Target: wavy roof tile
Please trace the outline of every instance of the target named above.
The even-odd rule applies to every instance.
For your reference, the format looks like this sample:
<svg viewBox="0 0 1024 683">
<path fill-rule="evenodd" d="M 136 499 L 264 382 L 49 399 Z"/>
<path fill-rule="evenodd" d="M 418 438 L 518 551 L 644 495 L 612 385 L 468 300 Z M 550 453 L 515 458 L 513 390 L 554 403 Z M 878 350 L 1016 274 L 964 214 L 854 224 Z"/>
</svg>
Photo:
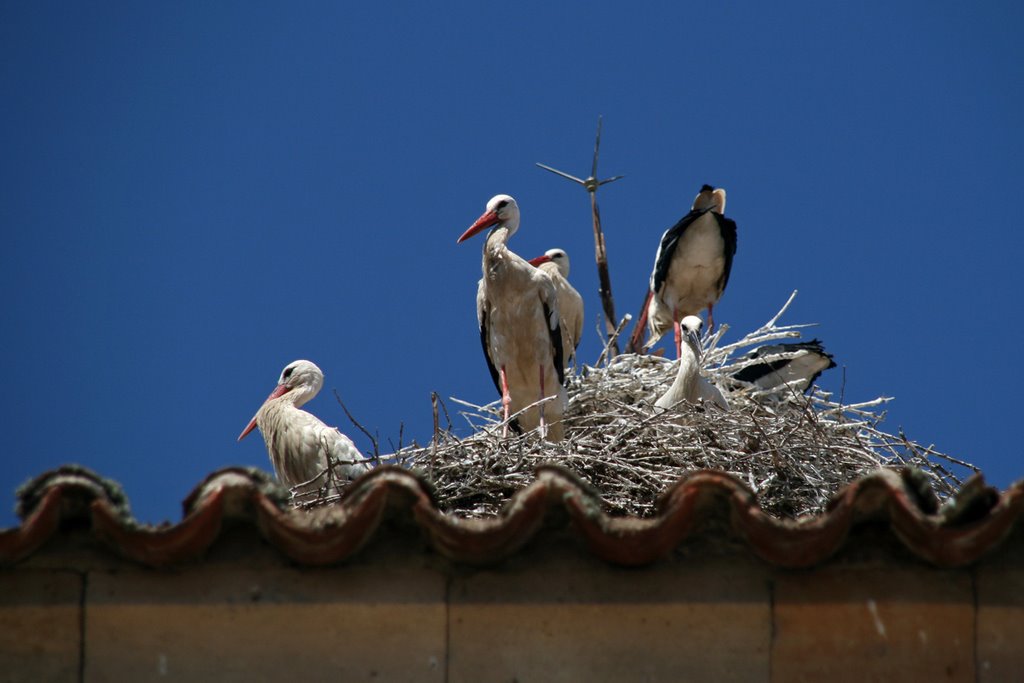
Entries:
<svg viewBox="0 0 1024 683">
<path fill-rule="evenodd" d="M 759 509 L 755 495 L 739 480 L 721 472 L 701 471 L 685 476 L 663 493 L 657 514 L 651 518 L 611 517 L 602 511 L 600 496 L 570 472 L 555 466 L 539 467 L 535 482 L 514 494 L 502 515 L 489 520 L 463 519 L 440 511 L 427 483 L 408 470 L 381 466 L 352 484 L 340 504 L 310 513 L 289 508 L 286 491 L 258 469 L 230 468 L 213 473 L 185 499 L 183 519 L 178 524 L 142 525 L 132 518 L 120 486 L 83 468 L 70 466 L 45 473 L 19 489 L 20 526 L 0 531 L 0 567 L 28 559 L 54 537 L 70 529 L 83 528 L 113 553 L 146 566 L 159 567 L 196 560 L 217 542 L 227 522 L 252 524 L 275 549 L 297 564 L 317 566 L 344 562 L 381 531 L 382 520 L 399 516 L 419 528 L 439 553 L 456 562 L 488 564 L 512 555 L 538 532 L 548 515 L 562 510 L 594 556 L 618 565 L 639 566 L 657 562 L 693 535 L 725 525 L 760 558 L 781 567 L 806 567 L 821 563 L 841 549 L 857 525 L 882 523 L 888 525 L 904 546 L 918 557 L 942 568 L 970 564 L 999 545 L 1024 517 L 1024 480 L 1000 494 L 977 475 L 966 482 L 959 494 L 940 509 L 933 493 L 912 471 L 881 471 L 857 480 L 839 492 L 822 515 L 798 520 L 778 520 Z"/>
</svg>

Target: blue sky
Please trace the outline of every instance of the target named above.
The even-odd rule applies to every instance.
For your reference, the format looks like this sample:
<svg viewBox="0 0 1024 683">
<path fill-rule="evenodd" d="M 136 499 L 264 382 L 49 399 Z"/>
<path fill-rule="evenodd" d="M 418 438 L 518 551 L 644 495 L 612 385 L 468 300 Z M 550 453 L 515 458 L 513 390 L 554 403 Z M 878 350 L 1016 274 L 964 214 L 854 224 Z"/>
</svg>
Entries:
<svg viewBox="0 0 1024 683">
<path fill-rule="evenodd" d="M 1024 11 L 1018 3 L 868 3 L 858 8 L 819 3 L 607 3 L 123 3 L 79 4 L 18 1 L 0 6 L 0 208 L 5 377 L 0 526 L 11 525 L 14 486 L 59 463 L 78 462 L 121 482 L 141 520 L 179 519 L 181 499 L 211 470 L 236 464 L 270 467 L 260 436 L 234 443 L 288 361 L 309 358 L 326 371 L 325 391 L 307 408 L 370 448 L 332 398 L 335 388 L 358 420 L 386 440 L 430 438 L 430 391 L 484 404 L 496 397 L 479 346 L 473 305 L 482 241 L 454 242 L 497 192 L 516 196 L 524 219 L 510 246 L 526 258 L 558 245 L 573 256 L 572 278 L 589 307 L 580 358 L 593 362 L 601 349 L 595 329 L 599 305 L 586 192 L 533 166 L 538 161 L 586 176 L 597 115 L 605 116 L 600 174 L 627 176 L 599 193 L 616 303 L 621 314 L 639 305 L 661 232 L 685 213 L 702 182 L 725 187 L 740 239 L 731 281 L 715 313 L 734 339 L 770 318 L 794 288 L 801 292 L 783 322 L 812 322 L 841 367 L 820 382 L 852 401 L 895 395 L 885 426 L 980 466 L 1000 488 L 1024 476 L 1016 407 L 1023 366 L 1015 359 L 1024 330 L 1019 312 L 1024 139 Z"/>
</svg>

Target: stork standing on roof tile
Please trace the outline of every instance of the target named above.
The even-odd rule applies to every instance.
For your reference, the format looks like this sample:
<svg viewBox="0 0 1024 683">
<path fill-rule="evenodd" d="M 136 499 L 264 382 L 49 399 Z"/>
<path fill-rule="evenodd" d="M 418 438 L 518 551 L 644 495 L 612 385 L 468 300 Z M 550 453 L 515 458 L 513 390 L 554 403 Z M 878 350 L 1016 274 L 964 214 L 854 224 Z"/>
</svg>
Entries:
<svg viewBox="0 0 1024 683">
<path fill-rule="evenodd" d="M 734 379 L 753 384 L 762 389 L 770 389 L 787 384 L 799 392 L 806 392 L 817 379 L 824 370 L 836 367 L 833 356 L 825 351 L 819 339 L 813 339 L 807 342 L 786 343 L 762 346 L 747 354 L 746 360 L 754 360 L 761 359 L 761 362 L 751 364 L 732 374 Z"/>
<path fill-rule="evenodd" d="M 481 341 L 491 376 L 502 399 L 504 417 L 507 422 L 511 415 L 542 399 L 553 398 L 525 411 L 517 419 L 518 427 L 527 430 L 538 428 L 542 437 L 556 442 L 563 438 L 561 419 L 565 405 L 563 352 L 557 292 L 550 276 L 521 258 L 507 247 L 508 239 L 517 231 L 520 221 L 520 212 L 516 201 L 508 195 L 498 195 L 488 200 L 485 212 L 457 239 L 460 243 L 486 229 L 491 228 L 483 246 L 482 277 L 478 284 L 477 311 Z"/>
<path fill-rule="evenodd" d="M 566 252 L 558 247 L 547 250 L 543 255 L 531 259 L 529 263 L 542 270 L 550 276 L 556 290 L 559 310 L 563 352 L 566 365 L 570 365 L 580 341 L 584 317 L 584 304 L 580 293 L 569 283 L 570 261 Z"/>
<path fill-rule="evenodd" d="M 639 350 L 646 322 L 651 332 L 647 347 L 651 346 L 672 327 L 674 332 L 677 357 L 681 352 L 682 341 L 679 321 L 685 316 L 698 314 L 702 309 L 707 308 L 709 333 L 714 328 L 713 307 L 719 300 L 727 285 L 737 244 L 737 228 L 735 222 L 724 216 L 726 191 L 704 184 L 695 199 L 691 211 L 663 234 L 656 256 L 648 293 L 630 343 L 631 348 Z"/>
<path fill-rule="evenodd" d="M 700 332 L 703 323 L 699 317 L 691 315 L 683 318 L 680 324 L 683 339 L 676 378 L 670 388 L 655 403 L 656 408 L 667 410 L 672 408 L 684 401 L 695 404 L 701 401 L 714 403 L 723 410 L 729 410 L 729 404 L 720 390 L 700 375 L 700 359 L 701 355 Z"/>
<path fill-rule="evenodd" d="M 257 426 L 263 436 L 275 473 L 283 485 L 300 493 L 319 490 L 326 483 L 328 462 L 332 464 L 334 476 L 343 481 L 354 479 L 370 470 L 364 457 L 349 438 L 300 407 L 318 395 L 323 383 L 323 374 L 318 366 L 308 360 L 295 360 L 283 369 L 276 387 L 238 437 L 239 442 Z"/>
</svg>

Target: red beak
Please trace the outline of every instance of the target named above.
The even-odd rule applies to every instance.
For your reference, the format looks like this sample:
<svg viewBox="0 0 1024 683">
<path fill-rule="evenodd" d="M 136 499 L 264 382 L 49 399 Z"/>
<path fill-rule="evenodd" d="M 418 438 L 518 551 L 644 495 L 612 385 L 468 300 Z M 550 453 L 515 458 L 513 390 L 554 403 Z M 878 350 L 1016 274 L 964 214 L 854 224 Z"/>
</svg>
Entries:
<svg viewBox="0 0 1024 683">
<path fill-rule="evenodd" d="M 552 260 L 551 257 L 545 254 L 534 258 L 529 260 L 528 262 L 535 267 Z"/>
<path fill-rule="evenodd" d="M 269 401 L 279 397 L 291 390 L 291 388 L 283 384 L 278 384 L 265 401 L 264 404 Z M 254 416 L 239 436 L 237 440 L 240 441 L 256 428 L 257 424 L 256 416 Z"/>
<path fill-rule="evenodd" d="M 496 211 L 487 211 L 482 215 L 458 238 L 457 243 L 460 243 L 473 236 L 485 229 L 490 227 L 498 223 L 499 219 Z"/>
</svg>

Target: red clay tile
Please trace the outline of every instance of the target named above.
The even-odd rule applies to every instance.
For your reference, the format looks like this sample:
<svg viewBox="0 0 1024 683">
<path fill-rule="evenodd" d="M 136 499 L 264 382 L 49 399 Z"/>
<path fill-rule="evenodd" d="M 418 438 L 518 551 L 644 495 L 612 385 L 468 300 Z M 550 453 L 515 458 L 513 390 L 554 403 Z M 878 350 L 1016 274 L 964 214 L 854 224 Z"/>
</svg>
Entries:
<svg viewBox="0 0 1024 683">
<path fill-rule="evenodd" d="M 490 564 L 512 555 L 533 537 L 550 513 L 561 509 L 594 555 L 616 565 L 643 566 L 665 557 L 687 539 L 711 525 L 728 527 L 759 557 L 781 567 L 806 567 L 821 563 L 842 548 L 852 528 L 865 523 L 884 522 L 913 554 L 939 567 L 969 565 L 999 545 L 1024 515 L 1024 481 L 1000 495 L 979 479 L 969 481 L 955 501 L 934 514 L 912 482 L 894 471 L 882 471 L 857 480 L 838 493 L 822 515 L 797 521 L 774 519 L 759 508 L 754 495 L 742 482 L 722 472 L 704 471 L 687 475 L 663 494 L 657 515 L 648 519 L 610 517 L 602 512 L 600 498 L 573 474 L 555 466 L 540 467 L 535 482 L 514 494 L 502 515 L 487 520 L 467 520 L 440 512 L 427 483 L 405 469 L 387 466 L 375 469 L 352 484 L 340 504 L 310 513 L 289 509 L 286 492 L 262 472 L 234 467 L 211 474 L 185 501 L 185 515 L 181 523 L 156 527 L 140 525 L 128 516 L 125 502 L 117 486 L 81 468 L 64 468 L 43 474 L 24 489 L 20 506 L 22 525 L 0 531 L 0 566 L 12 565 L 29 557 L 66 527 L 84 528 L 112 552 L 144 565 L 158 567 L 196 560 L 220 538 L 225 521 L 252 525 L 281 553 L 300 565 L 329 565 L 345 561 L 373 538 L 385 517 L 398 516 L 418 527 L 441 554 L 459 563 Z"/>
</svg>

